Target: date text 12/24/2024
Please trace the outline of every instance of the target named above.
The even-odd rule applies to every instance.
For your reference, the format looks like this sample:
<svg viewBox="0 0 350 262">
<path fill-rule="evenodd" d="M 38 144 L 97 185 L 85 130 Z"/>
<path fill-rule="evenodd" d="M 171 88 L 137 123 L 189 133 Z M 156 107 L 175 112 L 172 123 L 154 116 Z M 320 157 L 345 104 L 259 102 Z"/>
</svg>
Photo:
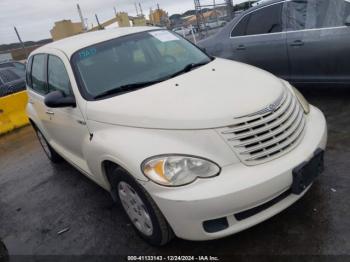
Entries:
<svg viewBox="0 0 350 262">
<path fill-rule="evenodd" d="M 208 256 L 204 255 L 196 256 L 161 256 L 154 255 L 156 256 L 129 256 L 127 257 L 127 261 L 220 261 L 220 259 L 216 256 Z"/>
</svg>

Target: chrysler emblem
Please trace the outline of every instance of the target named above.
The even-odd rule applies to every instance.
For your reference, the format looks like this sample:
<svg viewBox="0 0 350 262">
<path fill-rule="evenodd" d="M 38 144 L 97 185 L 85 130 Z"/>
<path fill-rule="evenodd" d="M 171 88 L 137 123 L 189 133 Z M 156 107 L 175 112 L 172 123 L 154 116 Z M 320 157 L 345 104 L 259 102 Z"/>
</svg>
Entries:
<svg viewBox="0 0 350 262">
<path fill-rule="evenodd" d="M 275 111 L 277 107 L 277 105 L 275 104 L 271 104 L 268 106 L 268 110 L 271 112 Z"/>
<path fill-rule="evenodd" d="M 263 109 L 252 114 L 241 116 L 235 118 L 237 119 L 245 117 L 251 117 L 259 115 L 263 115 L 269 113 L 275 112 L 283 103 L 285 100 L 287 96 L 286 92 L 283 92 L 279 98 L 274 102 L 269 105 Z"/>
</svg>

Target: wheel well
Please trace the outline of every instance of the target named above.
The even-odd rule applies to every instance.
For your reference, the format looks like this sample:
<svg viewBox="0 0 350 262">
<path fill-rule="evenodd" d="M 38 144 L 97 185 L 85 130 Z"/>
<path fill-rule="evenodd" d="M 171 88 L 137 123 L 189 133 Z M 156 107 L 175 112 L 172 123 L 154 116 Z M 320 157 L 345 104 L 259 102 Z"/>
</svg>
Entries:
<svg viewBox="0 0 350 262">
<path fill-rule="evenodd" d="M 111 172 L 109 172 L 113 169 L 111 168 L 119 168 L 120 166 L 114 162 L 107 160 L 106 160 L 102 162 L 102 169 L 103 173 L 107 179 L 111 187 L 112 187 L 112 181 Z"/>
</svg>

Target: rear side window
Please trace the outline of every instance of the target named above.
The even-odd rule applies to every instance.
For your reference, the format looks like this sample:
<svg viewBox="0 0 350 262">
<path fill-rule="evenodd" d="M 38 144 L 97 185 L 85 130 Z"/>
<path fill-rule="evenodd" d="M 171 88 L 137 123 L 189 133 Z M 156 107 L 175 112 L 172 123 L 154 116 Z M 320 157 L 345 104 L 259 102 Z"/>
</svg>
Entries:
<svg viewBox="0 0 350 262">
<path fill-rule="evenodd" d="M 242 36 L 246 34 L 246 30 L 247 26 L 250 16 L 251 15 L 246 15 L 235 27 L 231 33 L 231 37 Z"/>
<path fill-rule="evenodd" d="M 70 95 L 71 93 L 71 87 L 69 77 L 66 70 L 65 66 L 61 59 L 58 57 L 53 55 L 49 55 L 48 62 L 48 79 L 49 91 L 57 91 L 57 90 L 61 91 L 66 95 Z"/>
<path fill-rule="evenodd" d="M 294 31 L 308 29 L 316 29 L 334 27 L 345 26 L 345 21 L 350 14 L 350 2 L 346 0 L 301 0 L 297 1 L 293 1 L 287 2 L 287 31 Z"/>
<path fill-rule="evenodd" d="M 31 78 L 32 80 L 32 89 L 40 94 L 46 94 L 47 92 L 46 77 L 46 57 L 48 57 L 44 54 L 39 54 L 34 56 L 33 61 Z"/>
<path fill-rule="evenodd" d="M 254 35 L 274 33 L 282 31 L 282 13 L 283 3 L 275 4 L 261 9 L 254 12 L 250 14 L 250 18 L 247 26 L 246 35 Z"/>
<path fill-rule="evenodd" d="M 32 87 L 31 74 L 32 67 L 33 57 L 30 57 L 27 63 L 26 68 L 26 81 L 28 86 L 31 87 Z"/>
</svg>

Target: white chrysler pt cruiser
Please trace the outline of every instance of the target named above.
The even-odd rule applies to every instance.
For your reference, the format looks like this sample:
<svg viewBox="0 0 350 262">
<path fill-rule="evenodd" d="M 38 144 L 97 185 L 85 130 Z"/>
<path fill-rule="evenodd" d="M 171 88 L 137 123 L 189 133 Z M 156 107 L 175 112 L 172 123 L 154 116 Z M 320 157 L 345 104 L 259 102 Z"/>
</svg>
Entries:
<svg viewBox="0 0 350 262">
<path fill-rule="evenodd" d="M 206 240 L 224 237 L 248 228 L 275 215 L 291 205 L 305 194 L 323 168 L 323 155 L 327 139 L 326 121 L 321 111 L 310 105 L 299 92 L 288 83 L 264 71 L 245 64 L 212 57 L 173 32 L 153 27 L 136 27 L 107 30 L 83 34 L 46 45 L 32 52 L 27 64 L 27 86 L 29 97 L 27 112 L 44 150 L 50 160 L 56 162 L 64 158 L 88 177 L 110 192 L 114 200 L 120 203 L 138 233 L 152 245 L 162 245 L 171 240 L 173 236 L 191 240 Z"/>
</svg>

